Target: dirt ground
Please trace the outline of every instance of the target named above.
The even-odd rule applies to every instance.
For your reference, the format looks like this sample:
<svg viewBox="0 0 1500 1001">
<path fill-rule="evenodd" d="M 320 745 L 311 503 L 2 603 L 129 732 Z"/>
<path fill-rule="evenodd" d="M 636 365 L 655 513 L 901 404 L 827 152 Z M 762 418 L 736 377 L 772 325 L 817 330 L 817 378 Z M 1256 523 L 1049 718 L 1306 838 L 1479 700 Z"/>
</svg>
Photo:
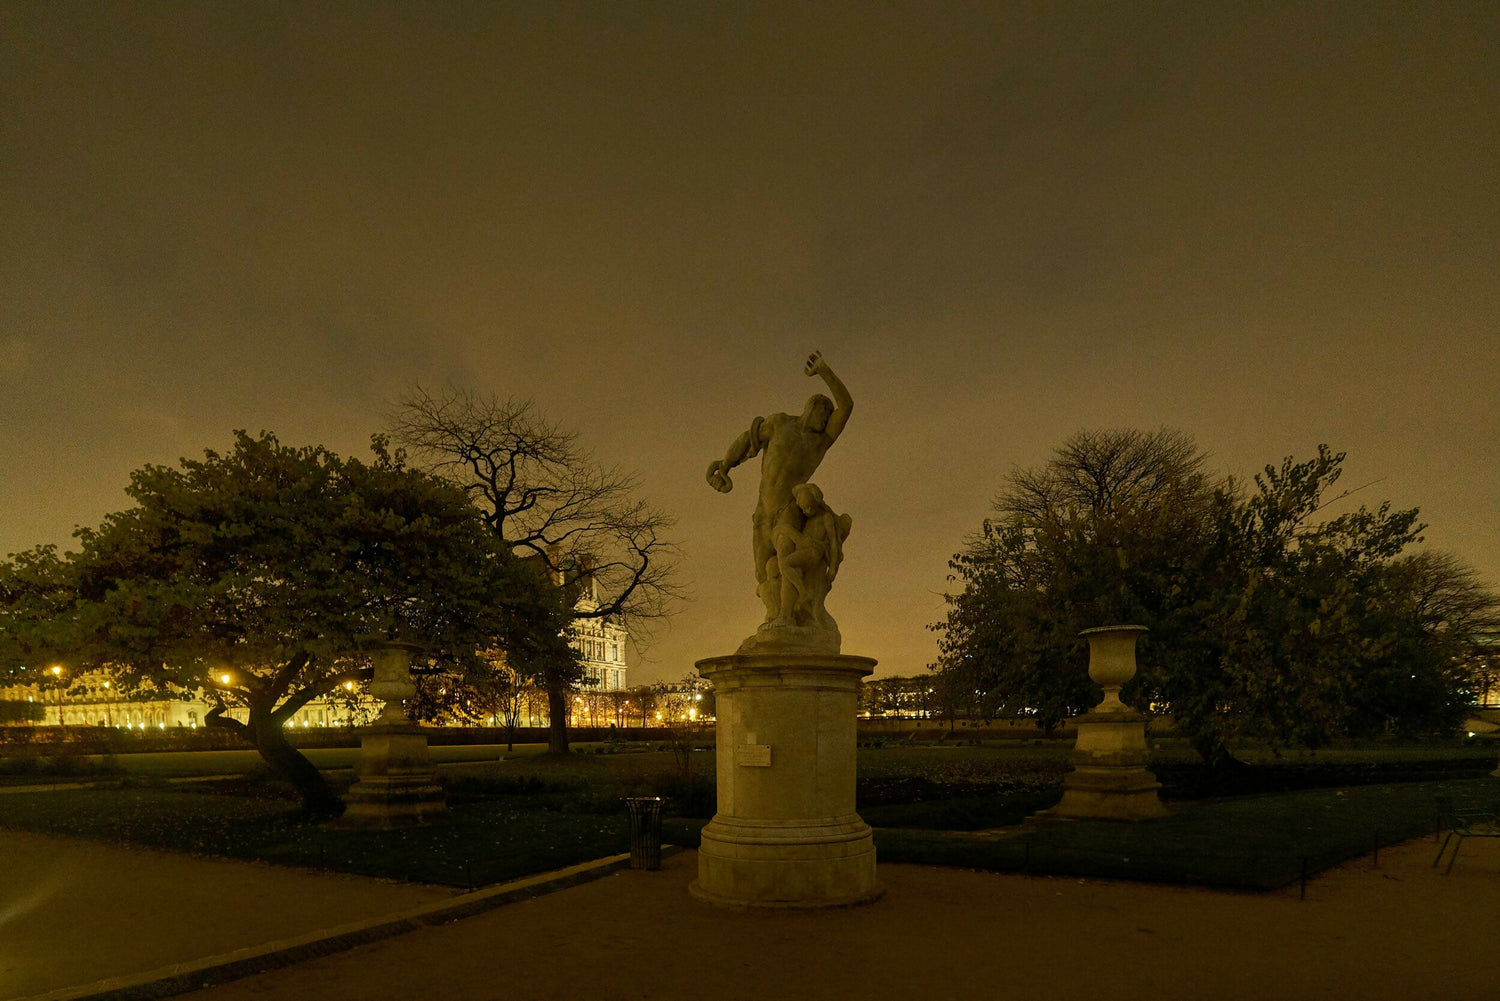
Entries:
<svg viewBox="0 0 1500 1001">
<path fill-rule="evenodd" d="M 1500 926 L 1500 841 L 1469 841 L 1450 877 L 1429 866 L 1436 847 L 1429 838 L 1382 850 L 1377 869 L 1368 856 L 1313 879 L 1302 902 L 1295 887 L 1269 894 L 1232 893 L 1111 881 L 1012 876 L 904 865 L 881 865 L 887 896 L 866 908 L 810 913 L 748 913 L 715 909 L 688 896 L 697 856 L 689 851 L 668 858 L 661 872 L 622 872 L 591 883 L 192 994 L 195 1001 L 265 998 L 597 1001 L 624 999 L 910 998 L 1313 999 L 1479 999 L 1500 993 L 1495 937 Z M 0 903 L 0 998 L 129 972 L 367 916 L 383 915 L 447 896 L 449 891 L 143 852 L 0 832 L 0 856 L 8 873 L 39 865 L 53 874 L 20 893 L 7 877 Z M 89 874 L 100 864 L 121 864 L 117 883 L 97 886 Z M 79 857 L 68 882 L 68 854 Z"/>
<path fill-rule="evenodd" d="M 149 970 L 401 910 L 453 895 L 448 889 L 279 868 L 269 865 L 210 859 L 0 829 L 0 1000 Z"/>
<path fill-rule="evenodd" d="M 186 996 L 197 1001 L 316 997 L 328 1001 L 426 998 L 549 1001 L 712 998 L 716 1001 L 763 1001 L 770 998 L 825 999 L 1095 998 L 1128 999 L 1447 999 L 1495 997 L 1500 979 L 1495 943 L 1500 924 L 1500 843 L 1470 841 L 1451 877 L 1432 869 L 1433 842 L 1416 841 L 1382 851 L 1378 870 L 1367 857 L 1316 878 L 1301 902 L 1295 889 L 1264 895 L 1104 881 L 1015 876 L 902 865 L 881 866 L 887 897 L 867 907 L 823 913 L 730 913 L 699 903 L 686 893 L 697 863 L 693 852 L 673 856 L 659 873 L 629 872 L 493 912 Z"/>
</svg>

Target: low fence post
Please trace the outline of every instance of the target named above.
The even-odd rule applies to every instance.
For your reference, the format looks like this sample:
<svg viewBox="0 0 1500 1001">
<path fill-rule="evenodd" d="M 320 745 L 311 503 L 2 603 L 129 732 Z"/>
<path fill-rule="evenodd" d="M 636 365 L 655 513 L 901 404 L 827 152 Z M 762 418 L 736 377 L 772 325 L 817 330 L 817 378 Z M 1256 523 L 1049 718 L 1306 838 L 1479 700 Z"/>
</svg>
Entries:
<svg viewBox="0 0 1500 1001">
<path fill-rule="evenodd" d="M 630 868 L 635 869 L 658 870 L 661 866 L 661 848 L 662 832 L 661 813 L 663 801 L 661 797 L 628 797 L 626 802 L 630 820 Z"/>
</svg>

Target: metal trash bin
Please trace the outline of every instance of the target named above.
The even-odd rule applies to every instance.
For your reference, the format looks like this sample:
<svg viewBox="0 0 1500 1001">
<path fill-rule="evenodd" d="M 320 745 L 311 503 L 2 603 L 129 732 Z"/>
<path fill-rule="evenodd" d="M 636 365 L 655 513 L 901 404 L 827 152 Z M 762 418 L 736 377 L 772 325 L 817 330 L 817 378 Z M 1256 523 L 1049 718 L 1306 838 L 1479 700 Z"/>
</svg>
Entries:
<svg viewBox="0 0 1500 1001">
<path fill-rule="evenodd" d="M 659 797 L 630 797 L 626 799 L 630 822 L 630 868 L 636 869 L 658 870 L 661 866 L 662 822 L 662 809 L 663 799 Z"/>
</svg>

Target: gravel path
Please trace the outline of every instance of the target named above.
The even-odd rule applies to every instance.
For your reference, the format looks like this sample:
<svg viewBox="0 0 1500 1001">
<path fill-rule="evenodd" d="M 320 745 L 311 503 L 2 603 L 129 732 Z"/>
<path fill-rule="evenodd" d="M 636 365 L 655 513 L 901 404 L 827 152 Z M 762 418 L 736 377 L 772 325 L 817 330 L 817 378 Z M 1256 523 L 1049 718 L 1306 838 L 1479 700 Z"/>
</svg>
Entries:
<svg viewBox="0 0 1500 1001">
<path fill-rule="evenodd" d="M 450 889 L 280 868 L 265 864 L 201 858 L 0 829 L 0 998 L 7 999 L 157 968 L 412 907 L 454 895 Z"/>
<path fill-rule="evenodd" d="M 196 1001 L 233 1001 L 270 996 L 345 1001 L 422 998 L 551 1001 L 842 999 L 1095 999 L 1161 1001 L 1172 999 L 1355 999 L 1363 1001 L 1490 998 L 1497 994 L 1495 936 L 1500 924 L 1500 842 L 1469 842 L 1451 877 L 1430 868 L 1433 843 L 1425 839 L 1381 851 L 1379 869 L 1360 859 L 1311 881 L 1305 902 L 1295 888 L 1271 894 L 1231 893 L 1120 882 L 1015 876 L 901 865 L 880 867 L 889 893 L 874 906 L 823 913 L 743 913 L 719 911 L 688 897 L 697 857 L 689 851 L 668 859 L 660 873 L 629 872 L 492 912 L 188 996 Z"/>
<path fill-rule="evenodd" d="M 697 864 L 692 851 L 669 857 L 660 872 L 621 872 L 587 884 L 183 996 L 198 1001 L 316 997 L 324 1001 L 432 998 L 544 1001 L 838 999 L 1174 999 L 1381 999 L 1462 1001 L 1496 996 L 1495 934 L 1500 925 L 1500 841 L 1469 841 L 1451 877 L 1431 868 L 1431 839 L 1383 849 L 1376 869 L 1367 856 L 1310 881 L 1305 902 L 1294 887 L 1270 894 L 1234 893 L 1110 881 L 1000 875 L 905 865 L 883 865 L 886 898 L 868 907 L 817 913 L 749 913 L 712 909 L 686 893 Z M 7 879 L 0 895 L 0 999 L 117 975 L 454 897 L 447 890 L 96 846 L 80 842 L 0 832 Z"/>
</svg>

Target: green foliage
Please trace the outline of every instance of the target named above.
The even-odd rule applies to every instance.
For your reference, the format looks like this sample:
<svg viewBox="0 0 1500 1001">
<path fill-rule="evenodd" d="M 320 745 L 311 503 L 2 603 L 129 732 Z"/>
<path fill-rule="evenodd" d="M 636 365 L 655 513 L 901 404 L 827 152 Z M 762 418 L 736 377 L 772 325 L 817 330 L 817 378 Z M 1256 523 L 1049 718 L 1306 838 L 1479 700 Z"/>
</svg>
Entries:
<svg viewBox="0 0 1500 1001">
<path fill-rule="evenodd" d="M 1313 459 L 1267 467 L 1250 488 L 1204 473 L 1205 457 L 1185 434 L 1163 431 L 1083 432 L 1069 439 L 1044 468 L 1016 471 L 981 531 L 951 563 L 962 587 L 941 624 L 939 672 L 959 689 L 977 691 L 986 712 L 1033 715 L 1045 729 L 1092 705 L 1098 690 L 1086 677 L 1087 649 L 1077 632 L 1091 626 L 1130 623 L 1151 627 L 1139 650 L 1140 672 L 1124 694 L 1128 702 L 1169 706 L 1178 727 L 1210 761 L 1223 758 L 1230 740 L 1248 727 L 1282 742 L 1315 746 L 1337 735 L 1366 735 L 1391 727 L 1407 733 L 1449 733 L 1465 713 L 1478 636 L 1495 625 L 1496 600 L 1472 571 L 1445 553 L 1406 550 L 1421 539 L 1416 510 L 1393 511 L 1388 503 L 1317 522 L 1345 456 L 1321 446 Z"/>
<path fill-rule="evenodd" d="M 385 831 L 346 831 L 315 823 L 285 800 L 262 796 L 216 794 L 197 788 L 160 787 L 8 794 L 4 824 L 9 827 L 200 854 L 255 859 L 278 864 L 461 887 L 490 884 L 596 859 L 628 850 L 628 822 L 618 805 L 614 815 L 539 810 L 505 802 L 480 802 L 458 805 L 448 814 L 420 827 Z"/>
<path fill-rule="evenodd" d="M 914 677 L 895 676 L 865 680 L 861 686 L 859 709 L 873 715 L 897 718 L 936 718 L 940 713 L 942 708 L 938 699 L 938 679 L 929 675 Z"/>
<path fill-rule="evenodd" d="M 132 675 L 191 686 L 204 684 L 211 669 L 228 667 L 268 681 L 299 652 L 310 658 L 300 681 L 336 672 L 339 662 L 387 641 L 410 642 L 444 660 L 471 661 L 485 644 L 507 647 L 531 642 L 560 619 L 523 567 L 496 545 L 465 495 L 434 476 L 404 467 L 378 440 L 374 463 L 343 459 L 320 447 L 291 448 L 265 433 L 256 439 L 237 431 L 235 449 L 225 456 L 209 450 L 202 461 L 183 460 L 180 469 L 150 465 L 134 473 L 127 491 L 138 506 L 107 517 L 101 528 L 78 532 L 82 550 L 70 560 L 78 596 L 79 652 L 84 661 L 113 663 Z"/>
<path fill-rule="evenodd" d="M 56 625 L 66 614 L 74 598 L 65 564 L 54 546 L 44 546 L 14 555 L 0 563 L 0 683 L 38 683 L 41 669 L 57 651 Z"/>
<path fill-rule="evenodd" d="M 1182 805 L 1168 818 L 1132 824 L 1096 820 L 1042 825 L 1012 837 L 930 830 L 876 830 L 876 847 L 882 861 L 957 866 L 995 871 L 1140 880 L 1270 890 L 1376 849 L 1431 832 L 1437 819 L 1436 800 L 1446 796 L 1465 806 L 1492 806 L 1498 787 L 1493 779 L 1374 786 L 1345 790 L 1324 789 Z"/>
<path fill-rule="evenodd" d="M 45 706 L 41 703 L 17 700 L 0 700 L 0 725 L 19 723 L 39 723 L 43 721 L 46 713 Z"/>
<path fill-rule="evenodd" d="M 247 731 L 275 767 L 296 772 L 307 794 L 327 798 L 315 771 L 285 741 L 279 729 L 302 706 L 345 682 L 368 677 L 368 652 L 391 641 L 414 644 L 422 657 L 460 673 L 484 671 L 480 650 L 559 658 L 572 656 L 561 634 L 569 621 L 558 595 L 497 540 L 462 490 L 431 474 L 411 469 L 377 437 L 372 462 L 341 458 L 322 447 L 283 447 L 272 434 L 236 433 L 234 450 L 182 461 L 179 468 L 149 465 L 133 473 L 127 492 L 136 505 L 76 534 L 81 548 L 61 560 L 45 549 L 15 557 L 0 573 L 7 616 L 24 624 L 17 641 L 3 640 L 9 662 L 46 653 L 82 667 L 109 667 L 124 688 L 148 686 L 208 689 L 221 705 L 247 708 L 248 728 L 216 711 L 208 722 Z"/>
<path fill-rule="evenodd" d="M 1277 885 L 1278 873 L 1296 874 L 1303 854 L 1317 867 L 1369 850 L 1376 834 L 1386 843 L 1431 829 L 1435 794 L 1492 803 L 1499 787 L 1493 779 L 1459 782 L 1453 766 L 1467 760 L 1466 772 L 1488 771 L 1494 751 L 1462 746 L 1363 746 L 1265 757 L 1263 796 L 1177 805 L 1172 818 L 1135 825 L 1085 822 L 971 837 L 963 833 L 1012 824 L 1054 800 L 1069 754 L 1065 741 L 1041 745 L 865 749 L 858 756 L 859 810 L 874 825 L 882 858 L 975 867 L 1257 886 Z M 473 761 L 440 765 L 452 812 L 423 827 L 389 832 L 342 831 L 310 822 L 289 799 L 285 785 L 259 777 L 175 785 L 161 780 L 173 770 L 190 773 L 204 755 L 120 756 L 105 764 L 0 757 L 0 782 L 7 767 L 25 772 L 14 780 L 35 785 L 38 775 L 124 779 L 120 788 L 7 794 L 0 825 L 186 851 L 462 886 L 521 876 L 626 850 L 625 796 L 666 795 L 665 840 L 692 846 L 715 805 L 713 753 L 694 754 L 690 781 L 682 782 L 672 756 L 666 751 L 608 755 L 516 754 L 501 762 Z M 1357 789 L 1309 791 L 1305 787 L 1352 779 L 1363 784 Z M 1364 783 L 1440 776 L 1448 781 L 1374 785 Z M 346 764 L 350 754 L 325 752 L 324 767 Z"/>
<path fill-rule="evenodd" d="M 0 757 L 0 784 L 29 784 L 47 781 L 55 782 L 61 778 L 71 780 L 91 780 L 103 778 L 118 778 L 124 774 L 123 768 L 115 757 L 44 756 L 33 753 L 22 753 Z"/>
<path fill-rule="evenodd" d="M 940 630 L 940 676 L 955 679 L 960 690 L 977 692 L 985 714 L 1033 716 L 1045 731 L 1092 705 L 1099 693 L 1086 674 L 1087 646 L 1077 633 L 1100 624 L 1139 623 L 1161 630 L 1170 616 L 1200 590 L 1216 527 L 1222 520 L 1223 494 L 1202 470 L 1204 459 L 1190 440 L 1177 432 L 1083 432 L 1066 441 L 1048 466 L 1013 473 L 1010 486 L 995 502 L 996 515 L 951 563 L 964 590 L 949 597 L 950 611 Z"/>
<path fill-rule="evenodd" d="M 1060 794 L 1055 787 L 1041 790 L 1012 792 L 1002 795 L 984 794 L 898 802 L 859 806 L 860 817 L 874 827 L 888 829 L 920 829 L 950 831 L 979 831 L 1020 825 L 1030 816 L 1057 803 Z"/>
</svg>

